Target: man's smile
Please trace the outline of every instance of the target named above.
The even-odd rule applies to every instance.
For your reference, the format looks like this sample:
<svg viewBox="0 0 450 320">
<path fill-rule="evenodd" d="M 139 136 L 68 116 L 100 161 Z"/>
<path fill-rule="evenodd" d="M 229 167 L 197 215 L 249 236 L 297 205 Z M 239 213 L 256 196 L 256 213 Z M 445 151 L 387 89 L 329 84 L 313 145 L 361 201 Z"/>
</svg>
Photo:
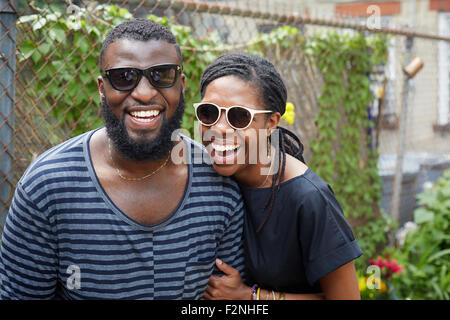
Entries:
<svg viewBox="0 0 450 320">
<path fill-rule="evenodd" d="M 130 112 L 130 115 L 138 121 L 146 122 L 150 122 L 161 113 L 160 112 L 159 110 L 152 110 L 150 111 L 134 111 Z"/>
</svg>

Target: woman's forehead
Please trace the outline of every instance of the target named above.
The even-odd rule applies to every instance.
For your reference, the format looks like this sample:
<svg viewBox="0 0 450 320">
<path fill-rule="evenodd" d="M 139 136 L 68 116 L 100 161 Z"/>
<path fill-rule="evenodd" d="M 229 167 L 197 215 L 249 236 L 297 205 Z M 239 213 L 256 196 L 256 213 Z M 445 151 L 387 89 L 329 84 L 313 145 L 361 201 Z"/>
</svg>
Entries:
<svg viewBox="0 0 450 320">
<path fill-rule="evenodd" d="M 264 109 L 259 92 L 252 83 L 232 75 L 230 76 L 225 76 L 214 80 L 206 86 L 205 94 L 203 98 L 203 101 L 213 102 L 224 107 L 229 107 L 235 105 L 240 105 L 250 107 L 256 109 Z"/>
</svg>

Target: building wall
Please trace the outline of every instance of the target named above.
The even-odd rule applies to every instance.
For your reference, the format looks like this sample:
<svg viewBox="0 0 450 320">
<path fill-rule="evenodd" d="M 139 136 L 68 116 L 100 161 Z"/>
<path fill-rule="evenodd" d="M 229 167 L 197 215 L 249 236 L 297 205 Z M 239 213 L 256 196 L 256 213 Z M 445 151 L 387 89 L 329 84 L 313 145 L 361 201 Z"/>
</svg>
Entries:
<svg viewBox="0 0 450 320">
<path fill-rule="evenodd" d="M 409 94 L 405 146 L 406 152 L 450 153 L 450 133 L 443 133 L 433 129 L 438 120 L 438 90 L 439 86 L 438 77 L 439 70 L 438 47 L 439 41 L 415 38 L 411 56 L 406 54 L 405 43 L 405 37 L 397 36 L 395 40 L 396 46 L 396 81 L 395 85 L 396 99 L 396 112 L 400 117 L 402 101 L 402 91 L 405 83 L 402 68 L 408 60 L 416 56 L 423 60 L 424 66 L 410 83 Z M 403 0 L 401 13 L 395 16 L 396 26 L 404 28 L 411 28 L 419 32 L 438 34 L 438 11 L 430 9 L 430 2 L 426 0 L 419 0 L 415 1 Z M 399 130 L 382 130 L 380 153 L 395 153 L 397 149 Z"/>
</svg>

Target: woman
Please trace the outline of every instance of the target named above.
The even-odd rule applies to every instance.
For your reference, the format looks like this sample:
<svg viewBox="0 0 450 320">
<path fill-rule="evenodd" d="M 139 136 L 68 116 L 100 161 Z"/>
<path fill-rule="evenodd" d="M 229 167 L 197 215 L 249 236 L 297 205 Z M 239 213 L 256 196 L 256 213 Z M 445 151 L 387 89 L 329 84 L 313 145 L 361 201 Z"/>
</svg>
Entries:
<svg viewBox="0 0 450 320">
<path fill-rule="evenodd" d="M 200 86 L 202 102 L 194 105 L 197 117 L 201 126 L 203 142 L 208 149 L 215 170 L 221 175 L 234 177 L 239 183 L 246 205 L 245 229 L 246 283 L 241 279 L 240 273 L 217 258 L 216 265 L 225 275 L 211 277 L 204 295 L 205 299 L 360 299 L 353 260 L 362 254 L 330 186 L 305 165 L 302 155 L 303 146 L 297 137 L 289 131 L 278 126 L 281 116 L 285 111 L 287 92 L 281 77 L 272 64 L 265 59 L 245 53 L 227 53 L 215 60 L 203 73 Z M 258 152 L 256 161 L 254 154 L 255 147 Z"/>
</svg>

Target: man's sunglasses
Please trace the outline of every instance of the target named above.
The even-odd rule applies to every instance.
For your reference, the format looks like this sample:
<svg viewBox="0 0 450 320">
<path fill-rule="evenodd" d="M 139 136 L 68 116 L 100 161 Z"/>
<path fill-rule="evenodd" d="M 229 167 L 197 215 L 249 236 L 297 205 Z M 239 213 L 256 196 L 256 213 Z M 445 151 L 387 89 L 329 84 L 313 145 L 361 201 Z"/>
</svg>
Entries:
<svg viewBox="0 0 450 320">
<path fill-rule="evenodd" d="M 213 103 L 207 102 L 201 103 L 194 103 L 195 112 L 196 116 L 200 123 L 206 126 L 212 126 L 217 123 L 219 119 L 221 114 L 221 110 L 225 110 L 226 118 L 229 125 L 233 128 L 237 130 L 242 130 L 247 128 L 251 123 L 255 114 L 266 113 L 271 113 L 274 111 L 266 110 L 256 110 L 241 106 L 221 107 Z"/>
<path fill-rule="evenodd" d="M 113 88 L 119 91 L 131 91 L 138 85 L 143 75 L 147 78 L 153 87 L 158 88 L 168 88 L 174 85 L 182 69 L 180 65 L 174 64 L 162 64 L 153 66 L 144 70 L 142 69 L 131 67 L 115 68 L 106 70 L 102 76 L 107 77 Z"/>
</svg>

